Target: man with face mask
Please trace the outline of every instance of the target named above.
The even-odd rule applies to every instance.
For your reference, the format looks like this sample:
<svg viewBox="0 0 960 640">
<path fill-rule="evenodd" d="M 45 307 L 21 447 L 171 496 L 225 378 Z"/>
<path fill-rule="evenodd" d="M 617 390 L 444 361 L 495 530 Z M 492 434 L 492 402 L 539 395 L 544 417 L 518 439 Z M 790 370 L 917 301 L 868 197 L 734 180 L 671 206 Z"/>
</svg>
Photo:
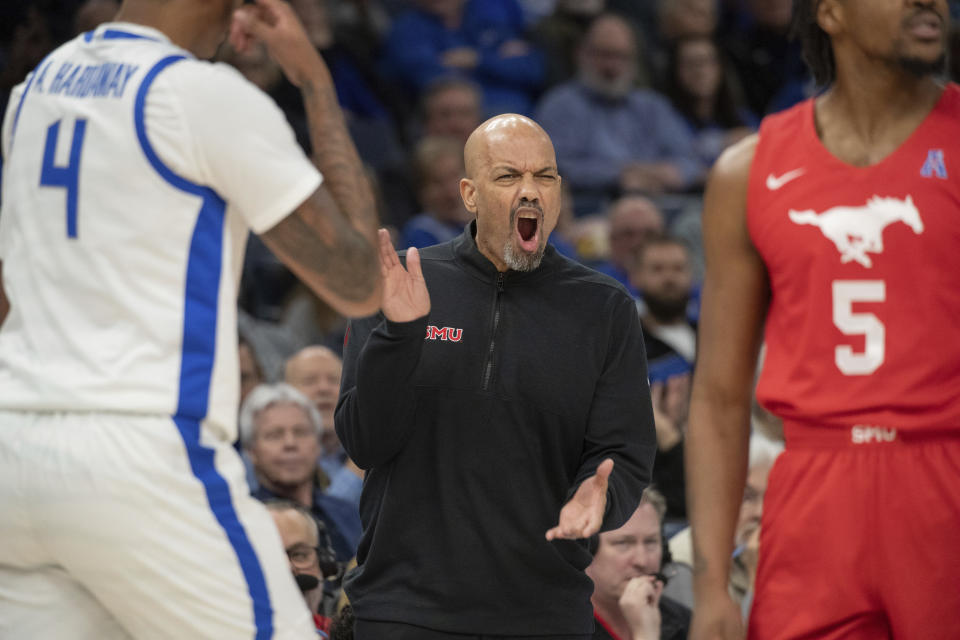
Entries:
<svg viewBox="0 0 960 640">
<path fill-rule="evenodd" d="M 367 472 L 360 508 L 365 527 L 358 553 L 358 568 L 349 574 L 345 587 L 357 616 L 357 638 L 448 638 L 459 634 L 584 639 L 592 636 L 591 580 L 583 573 L 591 558 L 587 539 L 599 531 L 619 527 L 635 509 L 650 476 L 655 440 L 639 320 L 632 299 L 620 284 L 559 255 L 547 242 L 560 210 L 560 182 L 551 140 L 534 121 L 508 113 L 483 123 L 465 143 L 466 177 L 460 183 L 463 202 L 477 219 L 454 241 L 406 254 L 407 272 L 381 231 L 381 265 L 386 287 L 381 316 L 354 322 L 350 328 L 336 420 L 338 434 L 349 455 Z"/>
<path fill-rule="evenodd" d="M 326 591 L 324 587 L 326 577 L 336 576 L 338 569 L 328 534 L 313 517 L 308 509 L 294 502 L 285 500 L 273 500 L 264 503 L 276 525 L 294 577 L 314 620 L 317 631 L 323 634 L 329 631 L 331 621 L 329 617 L 321 615 Z"/>
</svg>

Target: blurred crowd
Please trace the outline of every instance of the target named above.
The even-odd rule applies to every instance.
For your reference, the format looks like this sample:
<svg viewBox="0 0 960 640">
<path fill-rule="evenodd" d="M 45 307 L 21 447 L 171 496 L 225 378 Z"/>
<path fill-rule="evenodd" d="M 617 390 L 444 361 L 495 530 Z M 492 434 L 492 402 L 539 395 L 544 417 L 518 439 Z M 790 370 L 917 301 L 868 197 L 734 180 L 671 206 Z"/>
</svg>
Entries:
<svg viewBox="0 0 960 640">
<path fill-rule="evenodd" d="M 436 244 L 457 236 L 471 219 L 460 198 L 464 140 L 484 119 L 508 111 L 532 116 L 554 141 L 565 191 L 563 213 L 551 241 L 557 250 L 621 281 L 635 296 L 645 335 L 659 447 L 653 479 L 660 492 L 649 495 L 625 528 L 652 529 L 658 551 L 639 555 L 644 572 L 667 577 L 666 597 L 681 609 L 663 610 L 661 637 L 685 637 L 683 608 L 693 606 L 689 577 L 691 556 L 684 495 L 683 445 L 696 349 L 698 297 L 703 271 L 700 225 L 703 187 L 708 170 L 725 148 L 757 130 L 761 119 L 817 93 L 796 44 L 789 37 L 792 0 L 290 0 L 330 69 L 350 131 L 378 194 L 380 221 L 392 231 L 398 248 Z M 303 578 L 314 612 L 334 613 L 337 581 L 355 553 L 361 530 L 357 510 L 363 474 L 344 454 L 333 430 L 345 321 L 300 284 L 254 235 L 250 237 L 239 301 L 242 381 L 241 443 L 255 496 L 304 506 L 320 525 L 312 528 L 288 505 L 274 508 L 295 573 L 315 575 L 316 582 Z M 111 19 L 120 5 L 116 0 L 5 0 L 0 7 L 0 104 L 5 107 L 11 90 L 59 43 Z M 776 420 L 756 407 L 757 433 L 737 536 L 738 551 L 731 591 L 748 607 L 766 476 L 779 449 Z M 217 56 L 275 99 L 308 153 L 309 139 L 300 95 L 261 48 L 242 55 L 224 45 Z M 618 599 L 605 596 L 602 581 L 628 569 L 604 545 L 617 543 L 613 532 L 604 534 L 591 573 L 598 585 L 595 603 L 610 618 Z M 951 75 L 956 78 L 959 56 L 952 56 Z M 955 31 L 950 49 L 960 45 Z"/>
</svg>

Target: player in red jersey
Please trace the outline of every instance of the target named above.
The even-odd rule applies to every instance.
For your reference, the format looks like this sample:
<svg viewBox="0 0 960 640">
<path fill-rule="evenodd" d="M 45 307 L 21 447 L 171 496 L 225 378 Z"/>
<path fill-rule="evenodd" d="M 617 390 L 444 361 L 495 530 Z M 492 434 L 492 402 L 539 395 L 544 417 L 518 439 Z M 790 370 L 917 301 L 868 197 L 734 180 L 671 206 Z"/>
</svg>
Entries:
<svg viewBox="0 0 960 640">
<path fill-rule="evenodd" d="M 695 640 L 743 638 L 740 612 L 726 592 L 734 530 L 745 480 L 751 387 L 760 340 L 769 346 L 757 395 L 763 404 L 784 419 L 787 449 L 772 471 L 764 508 L 756 591 L 747 634 L 752 639 L 960 639 L 960 548 L 955 539 L 960 519 L 960 254 L 960 87 L 937 82 L 944 65 L 949 10 L 946 0 L 794 0 L 795 19 L 807 59 L 826 93 L 765 121 L 757 135 L 723 154 L 709 181 L 703 222 L 707 267 L 687 453 L 689 504 L 694 536 L 696 606 L 692 634 Z"/>
</svg>

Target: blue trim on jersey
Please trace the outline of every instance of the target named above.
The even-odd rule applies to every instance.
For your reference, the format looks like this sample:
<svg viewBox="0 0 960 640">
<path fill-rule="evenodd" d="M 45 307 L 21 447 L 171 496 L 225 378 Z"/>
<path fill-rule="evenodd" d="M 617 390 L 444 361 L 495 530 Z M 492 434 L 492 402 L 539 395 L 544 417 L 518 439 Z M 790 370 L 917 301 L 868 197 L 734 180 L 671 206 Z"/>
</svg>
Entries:
<svg viewBox="0 0 960 640">
<path fill-rule="evenodd" d="M 30 75 L 14 114 L 14 118 L 10 136 L 8 159 L 12 154 L 15 135 L 21 111 L 25 100 L 34 80 L 50 59 L 53 54 L 51 53 L 40 62 Z"/>
<path fill-rule="evenodd" d="M 94 32 L 93 31 L 83 32 L 83 37 L 84 41 L 88 43 L 91 42 L 94 36 Z"/>
<path fill-rule="evenodd" d="M 17 106 L 14 116 L 13 124 L 11 129 L 10 146 L 11 155 L 12 153 L 13 143 L 21 111 L 25 100 L 35 78 L 41 67 L 46 60 L 44 60 L 35 69 L 28 80 L 23 93 Z"/>
<path fill-rule="evenodd" d="M 151 37 L 129 32 L 113 29 L 107 29 L 102 33 L 101 38 L 106 40 L 117 39 L 142 39 L 154 41 L 159 41 L 158 39 Z"/>
<path fill-rule="evenodd" d="M 182 356 L 177 411 L 173 419 L 184 441 L 193 473 L 203 484 L 210 507 L 227 536 L 238 558 L 252 601 L 257 640 L 268 640 L 273 634 L 273 613 L 263 570 L 233 505 L 228 483 L 217 471 L 214 462 L 214 450 L 200 444 L 201 422 L 207 415 L 216 341 L 217 315 L 221 269 L 223 228 L 226 203 L 214 190 L 194 183 L 176 174 L 161 161 L 147 138 L 145 123 L 145 102 L 150 87 L 156 76 L 168 66 L 186 58 L 182 55 L 173 55 L 162 59 L 148 71 L 137 93 L 134 109 L 135 127 L 139 143 L 150 164 L 165 180 L 178 189 L 202 198 L 203 203 L 192 235 L 187 264 Z"/>
</svg>

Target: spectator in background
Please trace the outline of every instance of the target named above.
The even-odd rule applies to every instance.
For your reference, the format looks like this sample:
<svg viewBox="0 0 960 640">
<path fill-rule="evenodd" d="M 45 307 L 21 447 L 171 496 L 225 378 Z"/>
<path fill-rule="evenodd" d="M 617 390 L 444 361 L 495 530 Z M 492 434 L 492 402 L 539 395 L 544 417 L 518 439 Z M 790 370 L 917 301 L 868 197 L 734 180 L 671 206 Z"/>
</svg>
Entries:
<svg viewBox="0 0 960 640">
<path fill-rule="evenodd" d="M 605 10 L 606 0 L 558 0 L 554 11 L 536 24 L 533 33 L 533 38 L 545 56 L 547 63 L 547 86 L 553 86 L 570 80 L 576 73 L 576 53 L 592 21 Z"/>
<path fill-rule="evenodd" d="M 760 529 L 763 510 L 763 503 L 769 475 L 776 459 L 783 450 L 783 444 L 772 441 L 760 433 L 755 432 L 750 436 L 749 458 L 745 490 L 737 521 L 734 540 L 736 547 L 734 554 L 728 588 L 736 603 L 740 605 L 745 621 L 748 616 L 756 573 L 758 558 Z M 683 563 L 693 567 L 693 549 L 689 526 L 670 538 L 669 547 L 673 562 Z"/>
<path fill-rule="evenodd" d="M 809 76 L 802 60 L 800 43 L 789 37 L 791 18 L 791 0 L 746 0 L 748 21 L 745 27 L 726 34 L 724 41 L 726 52 L 734 67 L 738 77 L 744 80 L 743 88 L 748 107 L 756 114 L 762 116 L 788 107 L 805 98 L 806 86 L 809 82 Z"/>
<path fill-rule="evenodd" d="M 663 214 L 651 200 L 642 196 L 629 195 L 620 198 L 611 205 L 607 214 L 609 226 L 609 260 L 595 265 L 595 269 L 616 279 L 635 295 L 637 294 L 630 281 L 630 272 L 636 257 L 646 242 L 665 233 L 665 223 Z"/>
<path fill-rule="evenodd" d="M 541 55 L 524 38 L 524 22 L 522 10 L 517 0 L 415 0 L 413 8 L 397 16 L 385 44 L 384 63 L 391 76 L 397 76 L 416 97 L 433 82 L 444 76 L 453 75 L 475 80 L 482 87 L 484 109 L 487 114 L 510 112 L 526 114 L 531 111 L 534 97 L 543 85 L 544 63 Z"/>
<path fill-rule="evenodd" d="M 664 562 L 663 520 L 666 509 L 664 498 L 655 489 L 646 488 L 637 509 L 621 528 L 599 534 L 599 545 L 592 562 L 585 572 L 593 579 L 595 587 L 591 600 L 594 607 L 595 627 L 594 640 L 686 640 L 691 616 L 690 610 L 681 604 L 662 595 L 664 584 L 661 572 Z"/>
<path fill-rule="evenodd" d="M 482 95 L 479 86 L 472 81 L 454 77 L 446 77 L 433 82 L 426 90 L 421 101 L 423 121 L 422 125 L 423 133 L 427 136 L 451 137 L 459 140 L 462 145 L 473 131 L 482 122 Z"/>
<path fill-rule="evenodd" d="M 324 638 L 331 627 L 331 619 L 321 614 L 325 593 L 324 587 L 326 577 L 335 576 L 338 572 L 334 553 L 327 533 L 318 523 L 309 510 L 298 503 L 286 500 L 270 500 L 265 505 L 275 523 L 297 584 L 312 615 L 316 629 Z"/>
<path fill-rule="evenodd" d="M 584 262 L 583 258 L 580 254 L 578 245 L 579 239 L 579 231 L 574 217 L 572 193 L 567 182 L 561 182 L 561 204 L 556 226 L 548 241 L 561 254 L 573 260 Z"/>
<path fill-rule="evenodd" d="M 537 118 L 553 139 L 557 151 L 560 170 L 573 189 L 577 213 L 584 214 L 599 210 L 616 194 L 622 192 L 654 194 L 684 190 L 702 179 L 703 167 L 696 157 L 690 132 L 666 99 L 651 91 L 635 88 L 637 43 L 633 28 L 621 17 L 606 13 L 594 21 L 578 54 L 578 78 L 555 88 L 544 96 L 537 110 Z"/>
<path fill-rule="evenodd" d="M 675 41 L 670 51 L 665 86 L 665 93 L 693 132 L 695 148 L 702 163 L 706 166 L 712 166 L 723 150 L 754 131 L 758 123 L 755 115 L 746 108 L 738 104 L 734 96 L 732 84 L 718 46 L 711 36 L 690 36 Z"/>
<path fill-rule="evenodd" d="M 243 336 L 239 336 L 238 355 L 240 375 L 240 392 L 239 403 L 241 406 L 251 391 L 263 382 L 263 374 L 261 366 L 256 357 L 254 350 L 248 341 Z"/>
<path fill-rule="evenodd" d="M 300 350 L 288 359 L 285 366 L 284 377 L 286 383 L 299 391 L 311 401 L 319 413 L 321 420 L 319 465 L 331 482 L 325 494 L 359 505 L 359 499 L 362 488 L 362 472 L 347 456 L 341 445 L 334 427 L 334 414 L 341 380 L 342 362 L 338 355 L 325 346 L 313 345 Z"/>
<path fill-rule="evenodd" d="M 414 152 L 414 164 L 418 187 L 417 191 L 422 208 L 422 212 L 407 222 L 402 231 L 399 246 L 403 248 L 429 246 L 450 240 L 462 233 L 465 225 L 474 218 L 465 208 L 460 195 L 460 181 L 465 175 L 463 152 L 463 143 L 454 138 L 428 137 L 420 141 Z"/>
<path fill-rule="evenodd" d="M 363 31 L 352 30 L 350 34 L 369 33 L 367 38 L 346 38 L 334 28 L 328 0 L 290 0 L 291 5 L 301 19 L 311 42 L 318 50 L 329 68 L 337 94 L 338 101 L 345 114 L 349 132 L 365 165 L 376 174 L 376 181 L 390 205 L 390 209 L 382 212 L 381 219 L 398 225 L 415 211 L 406 170 L 406 156 L 403 146 L 400 125 L 411 109 L 395 85 L 379 75 L 370 51 L 380 49 L 380 41 L 371 30 Z"/>
<path fill-rule="evenodd" d="M 641 295 L 643 302 L 641 315 L 651 379 L 664 379 L 675 373 L 691 373 L 696 351 L 696 327 L 687 319 L 687 310 L 693 291 L 693 284 L 689 250 L 681 240 L 667 236 L 649 238 L 638 251 L 630 271 L 631 283 Z M 653 365 L 659 354 L 669 354 L 671 358 L 682 360 L 686 365 L 675 364 Z"/>
<path fill-rule="evenodd" d="M 716 34 L 718 23 L 717 0 L 658 0 L 656 4 L 657 8 L 657 29 L 655 35 L 648 43 L 647 55 L 659 85 L 663 84 L 668 75 L 669 51 L 679 39 L 694 37 L 712 37 Z"/>
<path fill-rule="evenodd" d="M 355 504 L 327 495 L 320 483 L 328 481 L 316 464 L 321 451 L 319 442 L 321 420 L 318 411 L 303 394 L 286 384 L 260 386 L 252 391 L 242 407 L 240 417 L 241 441 L 253 465 L 259 485 L 253 492 L 253 496 L 263 501 L 279 498 L 289 499 L 310 509 L 311 513 L 326 526 L 338 561 L 347 562 L 355 555 L 361 531 L 359 516 Z"/>
<path fill-rule="evenodd" d="M 667 505 L 666 517 L 671 523 L 684 522 L 686 518 L 684 463 L 684 437 L 689 409 L 691 377 L 694 369 L 696 349 L 696 326 L 688 320 L 686 313 L 693 289 L 692 274 L 688 250 L 681 241 L 667 236 L 648 240 L 638 253 L 631 272 L 631 281 L 642 295 L 643 305 L 641 317 L 657 434 L 658 451 L 652 482 L 665 494 Z"/>
</svg>

